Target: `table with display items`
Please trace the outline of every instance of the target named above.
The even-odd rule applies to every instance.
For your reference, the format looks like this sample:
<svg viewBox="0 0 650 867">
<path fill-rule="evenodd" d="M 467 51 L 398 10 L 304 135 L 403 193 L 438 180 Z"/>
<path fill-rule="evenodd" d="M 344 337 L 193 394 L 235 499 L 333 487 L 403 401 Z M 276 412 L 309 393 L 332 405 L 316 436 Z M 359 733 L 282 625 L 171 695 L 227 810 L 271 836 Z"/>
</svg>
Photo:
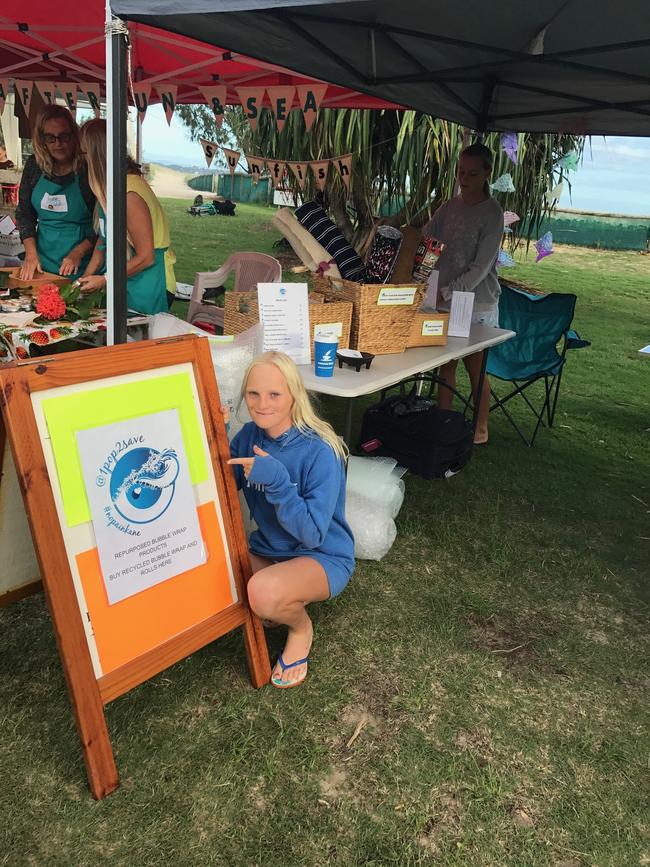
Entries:
<svg viewBox="0 0 650 867">
<path fill-rule="evenodd" d="M 489 349 L 514 337 L 516 332 L 482 325 L 473 325 L 468 338 L 450 337 L 445 346 L 432 346 L 408 349 L 401 353 L 375 356 L 369 369 L 362 368 L 357 372 L 353 367 L 336 365 L 333 376 L 329 378 L 316 376 L 312 365 L 302 365 L 299 367 L 306 389 L 312 392 L 340 397 L 347 399 L 343 436 L 346 444 L 351 445 L 353 403 L 355 398 L 379 392 L 418 374 L 435 370 L 450 362 L 485 350 L 480 380 L 482 385 Z M 474 407 L 474 419 L 478 412 L 478 406 Z"/>
</svg>

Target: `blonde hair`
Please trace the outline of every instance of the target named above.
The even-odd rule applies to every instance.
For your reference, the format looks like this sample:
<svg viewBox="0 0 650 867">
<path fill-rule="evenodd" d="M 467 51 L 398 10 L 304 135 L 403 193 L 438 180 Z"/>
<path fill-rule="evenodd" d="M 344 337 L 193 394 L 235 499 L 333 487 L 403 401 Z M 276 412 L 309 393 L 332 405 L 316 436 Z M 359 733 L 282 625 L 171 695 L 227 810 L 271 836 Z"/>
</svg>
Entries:
<svg viewBox="0 0 650 867">
<path fill-rule="evenodd" d="M 348 450 L 329 423 L 319 418 L 315 412 L 297 366 L 289 356 L 283 353 L 275 351 L 269 351 L 255 358 L 246 369 L 242 382 L 240 400 L 240 405 L 245 399 L 247 383 L 251 372 L 255 366 L 266 364 L 274 364 L 285 378 L 293 403 L 291 413 L 292 423 L 295 428 L 305 435 L 314 434 L 330 446 L 337 456 L 343 461 L 347 460 Z"/>
<path fill-rule="evenodd" d="M 81 144 L 84 150 L 88 169 L 88 179 L 89 185 L 102 209 L 107 212 L 106 172 L 107 160 L 106 129 L 106 121 L 102 119 L 90 119 L 82 126 L 80 132 Z M 127 155 L 127 174 L 141 174 L 140 168 L 132 158 Z M 98 214 L 96 209 L 95 214 L 95 230 L 99 228 Z M 130 237 L 129 242 L 132 246 Z"/>
<path fill-rule="evenodd" d="M 85 153 L 86 162 L 88 167 L 88 179 L 89 185 L 102 209 L 106 212 L 106 165 L 107 161 L 106 146 L 106 125 L 103 119 L 94 119 L 86 122 L 81 129 L 81 143 Z"/>
<path fill-rule="evenodd" d="M 51 104 L 44 107 L 39 113 L 36 119 L 34 136 L 32 141 L 34 157 L 38 165 L 45 174 L 51 177 L 54 173 L 54 161 L 47 147 L 44 137 L 44 124 L 51 120 L 66 120 L 71 136 L 73 171 L 78 174 L 83 165 L 83 158 L 80 145 L 80 131 L 71 113 L 66 107 L 55 104 Z"/>
</svg>

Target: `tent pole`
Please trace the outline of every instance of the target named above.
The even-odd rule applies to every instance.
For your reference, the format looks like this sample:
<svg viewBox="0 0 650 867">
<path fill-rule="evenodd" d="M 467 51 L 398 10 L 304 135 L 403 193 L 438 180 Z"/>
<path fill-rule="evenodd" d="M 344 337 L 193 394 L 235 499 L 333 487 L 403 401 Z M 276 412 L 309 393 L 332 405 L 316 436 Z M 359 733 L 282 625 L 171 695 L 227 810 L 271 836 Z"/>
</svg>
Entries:
<svg viewBox="0 0 650 867">
<path fill-rule="evenodd" d="M 107 203 L 106 226 L 107 250 L 106 260 L 107 272 L 107 344 L 125 343 L 127 307 L 126 290 L 127 245 L 126 238 L 126 202 L 127 100 L 126 89 L 127 31 L 122 21 L 112 17 L 108 0 L 106 4 L 106 97 L 107 119 Z"/>
</svg>

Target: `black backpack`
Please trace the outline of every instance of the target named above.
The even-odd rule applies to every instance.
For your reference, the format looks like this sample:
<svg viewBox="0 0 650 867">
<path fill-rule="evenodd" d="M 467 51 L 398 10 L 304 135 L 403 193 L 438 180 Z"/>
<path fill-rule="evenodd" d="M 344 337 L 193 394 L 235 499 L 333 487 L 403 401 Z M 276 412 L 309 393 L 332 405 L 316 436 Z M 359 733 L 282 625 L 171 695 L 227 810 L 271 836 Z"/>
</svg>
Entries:
<svg viewBox="0 0 650 867">
<path fill-rule="evenodd" d="M 438 409 L 431 398 L 419 396 L 415 387 L 407 394 L 402 386 L 399 394 L 384 399 L 366 410 L 363 417 L 359 447 L 365 454 L 392 457 L 412 472 L 427 479 L 441 478 L 453 475 L 465 466 L 471 458 L 473 447 L 473 431 L 470 423 L 460 412 Z"/>
</svg>

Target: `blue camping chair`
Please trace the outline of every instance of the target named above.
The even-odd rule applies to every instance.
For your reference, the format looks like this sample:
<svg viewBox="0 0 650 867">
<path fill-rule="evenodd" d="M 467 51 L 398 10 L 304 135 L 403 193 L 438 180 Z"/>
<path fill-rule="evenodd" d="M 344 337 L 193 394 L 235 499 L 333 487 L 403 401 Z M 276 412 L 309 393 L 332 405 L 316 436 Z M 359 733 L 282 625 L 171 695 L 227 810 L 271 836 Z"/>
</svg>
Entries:
<svg viewBox="0 0 650 867">
<path fill-rule="evenodd" d="M 552 428 L 567 353 L 569 349 L 580 348 L 591 345 L 570 329 L 577 300 L 575 294 L 555 293 L 535 296 L 503 284 L 499 304 L 499 327 L 517 332 L 516 337 L 490 349 L 487 362 L 487 372 L 490 377 L 513 383 L 514 389 L 504 397 L 499 397 L 493 387 L 491 393 L 493 400 L 490 411 L 500 408 L 528 447 L 532 447 L 541 424 Z M 529 440 L 516 422 L 506 404 L 517 395 L 521 396 L 537 420 L 532 436 Z M 527 391 L 532 384 L 542 379 L 544 383 L 544 398 L 540 409 L 536 408 Z"/>
</svg>

